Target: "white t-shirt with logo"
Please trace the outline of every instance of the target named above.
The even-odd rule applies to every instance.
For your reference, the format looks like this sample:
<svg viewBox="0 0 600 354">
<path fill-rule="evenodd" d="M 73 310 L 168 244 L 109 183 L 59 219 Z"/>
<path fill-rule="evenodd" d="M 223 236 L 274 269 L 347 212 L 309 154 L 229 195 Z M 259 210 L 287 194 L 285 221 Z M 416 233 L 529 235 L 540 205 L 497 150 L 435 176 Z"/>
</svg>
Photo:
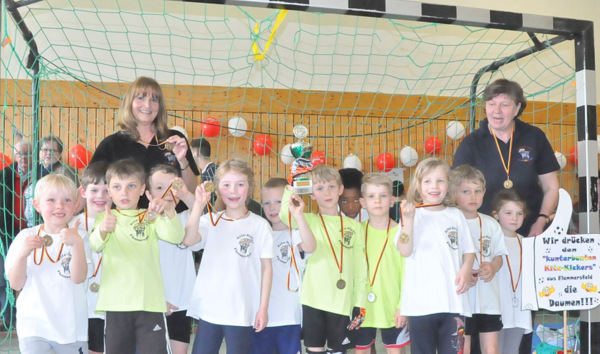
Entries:
<svg viewBox="0 0 600 354">
<path fill-rule="evenodd" d="M 265 219 L 253 213 L 249 213 L 247 217 L 235 221 L 219 220 L 216 226 L 212 225 L 208 214 L 203 215 L 200 220 L 199 231 L 202 236 L 200 247 L 204 249 L 202 259 L 188 308 L 187 315 L 194 318 L 199 318 L 213 324 L 237 326 L 253 326 L 255 317 L 260 305 L 261 279 L 261 259 L 268 259 L 273 258 L 273 241 L 271 227 Z M 214 220 L 218 219 L 220 213 L 212 215 Z"/>
<path fill-rule="evenodd" d="M 38 249 L 27 257 L 27 277 L 24 287 L 20 292 L 16 302 L 17 312 L 17 320 L 16 327 L 19 338 L 34 337 L 39 337 L 62 344 L 73 343 L 79 341 L 87 341 L 88 324 L 87 305 L 84 283 L 76 284 L 71 281 L 70 264 L 72 257 L 72 246 L 64 245 L 61 253 L 61 234 L 49 234 L 42 231 L 39 236 L 47 235 L 52 237 L 53 243 L 47 248 L 47 255 L 42 256 L 42 248 Z M 6 275 L 10 272 L 22 250 L 26 238 L 32 235 L 37 235 L 41 224 L 32 228 L 22 230 L 15 238 L 10 247 L 6 256 L 5 269 Z M 34 255 L 36 261 L 39 265 L 34 264 Z"/>
</svg>

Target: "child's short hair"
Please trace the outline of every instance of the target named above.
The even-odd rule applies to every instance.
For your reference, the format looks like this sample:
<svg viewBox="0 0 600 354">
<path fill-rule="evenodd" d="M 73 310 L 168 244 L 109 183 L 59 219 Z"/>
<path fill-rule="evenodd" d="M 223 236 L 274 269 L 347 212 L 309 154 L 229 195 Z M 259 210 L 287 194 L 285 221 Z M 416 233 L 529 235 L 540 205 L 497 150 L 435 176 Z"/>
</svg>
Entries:
<svg viewBox="0 0 600 354">
<path fill-rule="evenodd" d="M 361 194 L 365 194 L 368 185 L 383 186 L 391 193 L 393 192 L 391 179 L 387 176 L 381 173 L 373 172 L 375 173 L 369 173 L 364 175 L 362 179 Z"/>
<path fill-rule="evenodd" d="M 407 201 L 414 203 L 418 203 L 423 201 L 423 199 L 419 192 L 422 180 L 425 175 L 439 167 L 442 167 L 448 176 L 450 171 L 450 166 L 444 161 L 434 157 L 430 157 L 420 162 L 417 166 L 407 192 Z M 448 183 L 448 190 L 442 204 L 449 205 L 452 193 L 450 183 Z"/>
<path fill-rule="evenodd" d="M 361 181 L 363 177 L 363 173 L 359 170 L 354 168 L 341 168 L 339 172 L 344 189 L 352 189 L 361 190 Z"/>
<path fill-rule="evenodd" d="M 483 174 L 480 170 L 473 166 L 469 165 L 462 165 L 458 167 L 451 170 L 449 175 L 450 183 L 454 186 L 453 190 L 454 189 L 464 182 L 469 182 L 480 183 L 485 190 L 486 184 L 485 178 Z"/>
<path fill-rule="evenodd" d="M 211 146 L 209 142 L 204 138 L 196 138 L 198 139 L 193 139 L 191 143 L 191 148 L 194 149 L 198 150 L 199 155 L 204 158 L 210 158 L 211 154 Z"/>
<path fill-rule="evenodd" d="M 528 213 L 526 200 L 522 196 L 517 190 L 513 188 L 514 189 L 505 189 L 501 190 L 495 194 L 492 200 L 492 212 L 498 212 L 506 203 L 510 202 L 514 202 L 521 205 L 523 209 L 524 214 L 527 215 Z"/>
<path fill-rule="evenodd" d="M 278 188 L 285 188 L 288 184 L 287 180 L 284 178 L 276 177 L 272 177 L 274 178 L 270 178 L 263 186 L 263 189 Z"/>
<path fill-rule="evenodd" d="M 146 179 L 146 173 L 143 166 L 130 158 L 122 159 L 110 164 L 107 170 L 106 175 L 106 183 L 110 185 L 110 182 L 113 177 L 117 177 L 122 179 L 132 177 L 136 178 L 141 184 L 145 183 Z"/>
<path fill-rule="evenodd" d="M 42 178 L 38 181 L 35 187 L 34 194 L 34 199 L 39 201 L 42 195 L 49 191 L 54 190 L 61 189 L 66 192 L 70 194 L 74 202 L 77 198 L 78 191 L 75 183 L 69 178 L 61 174 L 49 174 Z"/>
<path fill-rule="evenodd" d="M 180 170 L 176 168 L 172 165 L 164 164 L 160 164 L 155 166 L 151 169 L 147 179 L 146 184 L 147 188 L 151 188 L 151 182 L 152 176 L 156 173 L 161 172 L 167 174 L 171 174 L 177 177 L 181 177 L 181 175 Z"/>
<path fill-rule="evenodd" d="M 101 182 L 106 183 L 106 174 L 108 165 L 105 161 L 101 161 L 90 164 L 86 167 L 82 173 L 81 184 L 82 189 L 86 189 L 89 184 L 100 184 Z"/>
<path fill-rule="evenodd" d="M 245 161 L 241 159 L 237 158 L 233 158 L 226 161 L 218 167 L 215 173 L 215 184 L 218 188 L 221 178 L 228 172 L 233 171 L 246 175 L 248 180 L 249 186 L 249 191 L 248 196 L 246 200 L 246 205 L 248 205 L 250 199 L 253 194 L 254 188 L 254 176 L 253 171 L 249 164 Z"/>
<path fill-rule="evenodd" d="M 342 181 L 339 171 L 333 167 L 323 164 L 321 164 L 314 167 L 311 173 L 313 183 L 326 182 L 333 180 L 335 180 L 338 185 L 342 185 Z"/>
</svg>

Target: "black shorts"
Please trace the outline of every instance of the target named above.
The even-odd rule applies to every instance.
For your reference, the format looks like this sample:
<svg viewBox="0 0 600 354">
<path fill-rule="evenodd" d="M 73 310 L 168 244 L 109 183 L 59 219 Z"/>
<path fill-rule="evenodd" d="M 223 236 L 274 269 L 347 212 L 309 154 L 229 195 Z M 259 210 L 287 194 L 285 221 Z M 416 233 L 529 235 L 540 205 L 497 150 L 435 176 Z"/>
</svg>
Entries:
<svg viewBox="0 0 600 354">
<path fill-rule="evenodd" d="M 465 335 L 474 335 L 478 333 L 482 333 L 495 332 L 500 331 L 503 327 L 501 319 L 501 315 L 475 314 L 473 314 L 473 317 L 465 317 Z"/>
<path fill-rule="evenodd" d="M 325 347 L 330 349 L 334 352 L 343 352 L 354 347 L 351 340 L 351 332 L 347 328 L 350 322 L 349 315 L 341 315 L 316 309 L 302 304 L 303 318 L 303 324 L 302 328 L 305 347 Z"/>
<path fill-rule="evenodd" d="M 386 328 L 380 329 L 381 332 L 382 342 L 386 348 L 401 348 L 409 344 L 410 340 L 407 327 L 400 328 L 392 327 L 390 328 Z M 367 327 L 361 327 L 356 333 L 354 338 L 355 340 L 355 349 L 360 350 L 368 349 L 375 343 L 377 328 Z"/>
<path fill-rule="evenodd" d="M 166 317 L 167 323 L 167 327 L 170 340 L 173 340 L 189 344 L 190 342 L 192 323 L 192 318 L 186 316 L 186 310 L 181 311 L 177 311 Z"/>
<path fill-rule="evenodd" d="M 100 352 L 104 352 L 104 332 L 105 322 L 103 319 L 95 318 L 89 318 L 88 321 L 88 349 L 91 351 Z"/>
</svg>

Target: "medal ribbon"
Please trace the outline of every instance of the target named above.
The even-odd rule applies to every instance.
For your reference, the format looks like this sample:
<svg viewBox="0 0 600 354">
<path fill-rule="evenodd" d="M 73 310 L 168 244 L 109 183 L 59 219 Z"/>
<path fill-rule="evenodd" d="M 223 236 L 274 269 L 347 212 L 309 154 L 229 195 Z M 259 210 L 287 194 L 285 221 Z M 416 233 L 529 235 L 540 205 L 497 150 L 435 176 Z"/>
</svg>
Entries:
<svg viewBox="0 0 600 354">
<path fill-rule="evenodd" d="M 212 214 L 214 210 L 212 204 L 208 201 L 207 200 L 207 205 L 209 217 L 212 225 L 216 227 L 221 218 L 222 219 L 226 221 L 236 221 L 241 219 L 245 217 L 249 214 L 249 210 L 247 209 L 245 213 L 241 216 L 239 218 L 233 219 L 222 216 L 225 214 L 225 211 L 221 212 L 218 217 L 216 221 L 213 218 Z"/>
<path fill-rule="evenodd" d="M 505 255 L 511 279 L 511 284 L 513 291 L 513 293 L 516 293 L 516 290 L 520 281 L 521 274 L 522 268 L 522 245 L 519 237 L 517 234 L 517 239 L 519 246 L 519 251 L 520 249 L 519 256 L 520 261 L 519 266 L 519 273 L 516 284 L 515 284 L 508 254 L 506 255 Z"/>
<path fill-rule="evenodd" d="M 482 228 L 482 222 L 481 218 L 478 213 L 478 219 L 480 231 L 480 255 L 478 260 L 476 255 L 476 259 L 480 265 L 480 267 L 483 259 L 483 246 L 482 233 L 483 235 Z"/>
<path fill-rule="evenodd" d="M 299 291 L 299 282 L 297 288 L 292 290 L 290 287 L 291 269 L 294 268 L 297 275 L 297 278 L 300 279 L 300 275 L 296 260 L 295 258 L 293 241 L 292 236 L 291 216 L 291 212 L 288 211 L 288 222 L 290 234 L 291 256 L 290 268 L 289 268 L 287 276 L 287 287 L 288 291 L 295 292 Z"/>
<path fill-rule="evenodd" d="M 143 223 L 144 219 L 145 219 L 146 215 L 148 212 L 148 210 L 147 210 L 140 212 L 136 215 L 132 216 L 138 218 L 140 224 Z M 114 209 L 120 214 L 127 217 L 131 217 L 129 215 L 123 214 L 118 208 Z"/>
<path fill-rule="evenodd" d="M 380 253 L 375 269 L 372 279 L 369 279 L 371 289 L 374 283 L 376 276 L 381 260 L 389 239 L 389 232 L 391 224 L 391 219 L 389 219 L 387 228 L 386 239 Z M 368 259 L 367 246 L 368 230 L 370 219 L 367 223 L 365 233 L 365 254 L 367 266 L 367 272 L 368 276 L 370 274 L 369 267 L 369 261 Z"/>
<path fill-rule="evenodd" d="M 152 143 L 152 139 L 150 142 L 143 141 L 142 139 L 138 139 L 138 142 L 140 142 L 148 146 L 154 146 L 159 147 L 167 144 L 167 142 L 166 140 L 160 143 L 158 143 L 158 138 L 156 134 L 155 133 L 154 139 L 155 139 L 157 143 L 155 144 Z"/>
<path fill-rule="evenodd" d="M 422 202 L 420 202 L 416 204 L 415 207 L 416 208 L 430 207 L 442 205 L 442 203 L 432 204 L 425 204 Z"/>
<path fill-rule="evenodd" d="M 339 270 L 340 276 L 340 278 L 343 270 L 343 238 L 340 242 L 340 260 L 339 262 L 329 235 L 323 219 L 322 214 L 319 213 L 320 218 L 330 246 L 334 259 Z M 343 237 L 344 228 L 343 223 L 343 218 L 340 213 L 340 219 L 342 231 L 341 234 L 342 239 Z"/>
<path fill-rule="evenodd" d="M 498 140 L 493 129 L 490 129 L 492 134 L 494 138 L 495 143 L 500 156 L 503 167 L 506 172 L 507 176 L 507 180 L 509 180 L 510 168 L 512 156 L 513 141 L 514 133 L 514 122 L 512 127 L 511 134 L 509 150 L 508 163 L 507 165 L 504 159 L 499 145 Z"/>
<path fill-rule="evenodd" d="M 37 255 L 37 249 L 38 248 L 34 249 L 34 258 L 33 260 L 35 265 L 40 265 L 43 263 L 44 257 L 45 256 L 48 258 L 51 263 L 57 263 L 61 256 L 64 245 L 61 241 L 61 245 L 57 256 L 55 260 L 52 259 L 48 253 L 45 243 L 43 244 L 42 249 L 42 255 L 39 262 L 36 261 Z M 39 237 L 41 237 L 41 232 L 43 228 L 43 224 L 42 224 L 39 229 L 37 235 Z"/>
</svg>

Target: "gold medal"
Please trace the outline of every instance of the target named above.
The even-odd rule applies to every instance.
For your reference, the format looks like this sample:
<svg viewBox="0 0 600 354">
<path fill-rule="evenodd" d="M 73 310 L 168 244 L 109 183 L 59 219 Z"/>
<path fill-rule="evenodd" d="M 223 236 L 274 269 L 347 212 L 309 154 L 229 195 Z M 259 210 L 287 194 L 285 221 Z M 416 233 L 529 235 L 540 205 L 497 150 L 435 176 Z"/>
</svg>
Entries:
<svg viewBox="0 0 600 354">
<path fill-rule="evenodd" d="M 151 211 L 147 211 L 145 216 L 144 221 L 148 223 L 152 223 L 156 221 L 157 217 L 157 215 L 155 212 Z"/>
<path fill-rule="evenodd" d="M 175 145 L 174 143 L 166 142 L 165 145 L 165 149 L 168 150 L 172 151 L 174 149 Z"/>
<path fill-rule="evenodd" d="M 372 292 L 370 292 L 367 296 L 367 300 L 371 303 L 375 302 L 376 298 L 376 295 Z"/>
<path fill-rule="evenodd" d="M 90 283 L 90 288 L 89 286 L 91 292 L 96 293 L 100 290 L 99 289 L 100 285 L 98 283 L 94 282 L 91 285 Z"/>
<path fill-rule="evenodd" d="M 409 242 L 410 240 L 410 236 L 405 232 L 401 232 L 400 236 L 399 234 L 399 239 L 401 243 L 405 244 Z"/>
<path fill-rule="evenodd" d="M 172 183 L 172 189 L 177 191 L 182 190 L 183 186 L 183 181 L 180 179 L 175 179 Z"/>
<path fill-rule="evenodd" d="M 47 247 L 51 246 L 53 244 L 53 240 L 51 236 L 47 235 L 45 235 L 44 237 L 43 235 L 44 245 Z"/>
<path fill-rule="evenodd" d="M 345 288 L 346 287 L 346 283 L 345 280 L 341 279 L 339 279 L 336 284 L 337 288 L 341 290 Z"/>
<path fill-rule="evenodd" d="M 204 190 L 210 193 L 211 193 L 215 192 L 216 188 L 216 186 L 211 182 L 207 182 L 204 186 Z"/>
<path fill-rule="evenodd" d="M 506 179 L 508 180 L 504 181 L 503 185 L 505 189 L 511 189 L 513 187 L 513 183 L 510 179 Z"/>
</svg>

